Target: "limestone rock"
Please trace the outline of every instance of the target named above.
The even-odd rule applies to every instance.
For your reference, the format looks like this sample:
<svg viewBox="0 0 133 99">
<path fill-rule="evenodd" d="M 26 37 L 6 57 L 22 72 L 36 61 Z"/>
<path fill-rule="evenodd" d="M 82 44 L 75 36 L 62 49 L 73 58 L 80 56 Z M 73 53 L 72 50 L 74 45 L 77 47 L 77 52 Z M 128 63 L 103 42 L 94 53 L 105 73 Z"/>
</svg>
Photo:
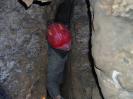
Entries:
<svg viewBox="0 0 133 99">
<path fill-rule="evenodd" d="M 1 85 L 12 98 L 13 99 L 41 99 L 42 96 L 46 96 L 46 87 L 45 89 L 46 78 L 47 56 L 47 43 L 45 39 L 45 34 L 47 27 L 48 15 L 46 14 L 47 10 L 47 6 L 40 6 L 36 4 L 33 4 L 29 9 L 25 10 L 25 8 L 17 1 L 19 0 L 1 0 L 0 3 L 0 83 Z M 54 6 L 49 6 L 52 7 L 57 6 L 56 3 L 58 3 L 57 1 Z M 55 9 L 52 13 L 50 14 L 54 13 Z"/>
<path fill-rule="evenodd" d="M 100 94 L 99 96 L 99 91 L 98 91 L 97 86 L 93 77 L 92 70 L 91 71 L 91 66 L 90 62 L 88 58 L 88 53 L 89 55 L 90 51 L 88 48 L 88 43 L 90 38 L 89 23 L 89 18 L 87 13 L 88 9 L 87 8 L 86 1 L 84 0 L 77 0 L 76 2 L 75 0 L 75 5 L 73 13 L 72 22 L 71 20 L 72 25 L 71 25 L 73 37 L 73 42 L 72 51 L 70 57 L 70 66 L 68 70 L 69 72 L 68 79 L 70 83 L 68 86 L 69 90 L 67 91 L 69 92 L 67 96 L 70 96 L 65 98 L 67 99 L 101 99 Z M 97 96 L 95 97 L 94 98 L 94 94 Z M 97 92 L 97 94 L 96 95 L 95 93 Z"/>
<path fill-rule="evenodd" d="M 131 9 L 132 9 L 132 0 L 111 0 L 113 1 L 107 0 L 96 0 L 91 4 L 94 4 L 92 8 L 94 7 L 94 24 L 95 32 L 92 33 L 92 53 L 95 60 L 96 65 L 95 68 L 102 91 L 103 94 L 105 99 L 133 99 L 133 78 L 132 74 L 133 70 L 133 38 L 133 33 L 132 23 L 133 25 L 132 17 L 133 17 L 131 13 L 133 12 Z M 106 13 L 110 11 L 111 6 L 112 14 L 108 14 Z M 103 3 L 105 3 L 106 7 L 103 7 Z M 117 7 L 113 7 L 114 5 L 118 5 Z M 124 9 L 127 8 L 128 10 Z M 109 9 L 105 9 L 108 8 L 109 8 Z"/>
<path fill-rule="evenodd" d="M 28 6 L 30 6 L 33 2 L 33 0 L 21 0 Z"/>
<path fill-rule="evenodd" d="M 133 13 L 132 14 L 133 10 L 132 12 L 133 8 L 133 0 L 99 0 L 100 4 L 98 5 L 101 9 L 105 10 L 106 14 L 115 16 L 119 16 L 127 18 L 133 19 L 132 17 Z"/>
<path fill-rule="evenodd" d="M 32 4 L 34 0 L 22 0 L 28 7 Z M 53 0 L 37 0 L 35 1 L 39 1 L 43 3 L 45 2 L 49 2 Z"/>
</svg>

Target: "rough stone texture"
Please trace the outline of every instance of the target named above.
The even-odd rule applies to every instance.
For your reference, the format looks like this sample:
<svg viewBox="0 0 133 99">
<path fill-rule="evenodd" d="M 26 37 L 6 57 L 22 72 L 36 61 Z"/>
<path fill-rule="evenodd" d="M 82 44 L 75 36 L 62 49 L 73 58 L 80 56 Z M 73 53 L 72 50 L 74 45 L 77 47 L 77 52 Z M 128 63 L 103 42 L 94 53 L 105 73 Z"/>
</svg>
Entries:
<svg viewBox="0 0 133 99">
<path fill-rule="evenodd" d="M 133 19 L 132 17 L 133 13 L 132 14 L 133 6 L 133 0 L 101 0 L 101 5 L 100 6 L 101 8 L 106 10 L 106 14 L 107 13 L 114 16 L 120 16 L 129 18 Z"/>
<path fill-rule="evenodd" d="M 53 0 L 22 0 L 26 5 L 28 7 L 33 3 L 35 2 L 33 1 L 39 1 L 41 3 L 49 3 Z M 57 1 L 58 0 L 56 0 L 56 1 Z M 54 0 L 54 2 L 55 2 L 55 1 Z"/>
<path fill-rule="evenodd" d="M 99 92 L 97 89 L 97 87 L 94 79 L 92 73 L 90 63 L 88 57 L 89 49 L 88 51 L 89 34 L 90 36 L 89 29 L 89 21 L 87 11 L 87 6 L 85 0 L 76 0 L 71 24 L 72 24 L 71 28 L 72 28 L 73 39 L 73 43 L 72 50 L 70 57 L 70 64 L 69 62 L 70 67 L 68 67 L 69 75 L 68 73 L 68 78 L 67 80 L 69 83 L 67 87 L 69 87 L 68 92 L 68 93 L 65 99 L 100 99 Z M 96 91 L 97 93 L 97 94 L 95 93 Z"/>
<path fill-rule="evenodd" d="M 47 17 L 51 15 L 47 15 L 48 5 L 42 6 L 36 5 L 38 4 L 33 4 L 29 9 L 25 10 L 25 8 L 17 1 L 19 0 L 1 0 L 0 3 L 0 83 L 5 89 L 12 98 L 13 99 L 41 99 L 42 96 L 46 96 L 46 90 L 45 85 L 46 79 L 45 74 L 46 76 L 47 58 L 47 43 L 45 39 L 46 26 L 47 24 L 46 23 L 48 19 Z M 59 1 L 60 0 L 55 0 L 54 2 L 53 0 L 54 6 L 50 5 L 52 8 L 58 5 Z M 56 10 L 53 10 L 52 14 Z"/>
<path fill-rule="evenodd" d="M 133 17 L 132 12 L 133 14 L 133 1 L 131 0 L 95 0 L 93 1 L 91 0 L 92 7 L 94 15 L 94 24 L 95 32 L 93 32 L 92 41 L 92 53 L 95 60 L 96 65 L 95 68 L 102 91 L 103 94 L 105 99 L 133 99 L 133 75 L 132 77 L 133 69 L 133 30 L 132 26 L 133 22 L 132 17 Z"/>
</svg>

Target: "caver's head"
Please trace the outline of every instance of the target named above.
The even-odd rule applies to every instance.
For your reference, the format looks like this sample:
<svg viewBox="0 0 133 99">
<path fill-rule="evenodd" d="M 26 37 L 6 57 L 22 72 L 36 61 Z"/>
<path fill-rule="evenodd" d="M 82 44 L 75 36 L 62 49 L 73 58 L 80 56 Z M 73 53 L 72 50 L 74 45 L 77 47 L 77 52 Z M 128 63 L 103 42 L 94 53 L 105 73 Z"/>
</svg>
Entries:
<svg viewBox="0 0 133 99">
<path fill-rule="evenodd" d="M 70 32 L 66 26 L 60 23 L 52 23 L 54 24 L 50 24 L 48 27 L 47 39 L 50 46 L 56 49 L 62 50 L 65 51 L 69 51 L 71 48 L 72 37 Z"/>
</svg>

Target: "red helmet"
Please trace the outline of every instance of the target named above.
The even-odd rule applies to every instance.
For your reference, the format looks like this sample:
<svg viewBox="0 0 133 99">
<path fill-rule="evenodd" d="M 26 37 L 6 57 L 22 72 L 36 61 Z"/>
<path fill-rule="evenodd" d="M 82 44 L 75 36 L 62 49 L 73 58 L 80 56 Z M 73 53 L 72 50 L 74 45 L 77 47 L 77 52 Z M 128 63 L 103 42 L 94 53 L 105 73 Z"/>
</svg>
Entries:
<svg viewBox="0 0 133 99">
<path fill-rule="evenodd" d="M 71 47 L 71 43 L 72 39 L 71 34 L 67 27 L 65 25 L 58 23 L 54 23 L 48 26 L 48 32 L 47 36 L 48 38 L 48 42 L 53 48 L 62 50 L 67 51 L 69 51 Z"/>
</svg>

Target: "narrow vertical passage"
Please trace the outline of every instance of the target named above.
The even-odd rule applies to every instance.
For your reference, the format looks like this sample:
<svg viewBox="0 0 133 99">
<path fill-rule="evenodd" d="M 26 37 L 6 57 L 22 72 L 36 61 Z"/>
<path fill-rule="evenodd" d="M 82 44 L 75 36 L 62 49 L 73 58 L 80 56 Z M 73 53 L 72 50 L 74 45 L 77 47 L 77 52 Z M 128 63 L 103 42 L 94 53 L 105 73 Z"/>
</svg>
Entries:
<svg viewBox="0 0 133 99">
<path fill-rule="evenodd" d="M 48 80 L 49 81 L 52 81 L 54 78 L 54 81 L 53 82 L 56 81 L 60 80 L 58 79 L 59 75 L 58 77 L 52 74 L 54 74 L 56 72 L 57 75 L 57 72 L 61 72 L 60 74 L 63 74 L 59 76 L 62 76 L 63 75 L 64 65 L 65 62 L 67 60 L 67 56 L 68 54 L 66 50 L 66 53 L 64 49 L 64 51 L 60 49 L 60 51 L 57 47 L 57 49 L 53 47 L 49 44 L 51 46 L 49 50 L 48 50 L 50 53 L 48 57 L 52 57 L 47 60 L 55 59 L 51 61 L 49 61 L 48 66 Z M 74 1 L 75 0 L 63 0 L 65 1 L 61 3 L 57 9 L 57 11 L 55 17 L 55 18 L 52 23 L 57 24 L 61 23 L 60 26 L 61 24 L 65 25 L 64 28 L 65 26 L 69 28 L 67 29 L 70 29 L 70 22 L 72 10 L 73 5 Z M 62 96 L 62 93 L 60 93 L 59 88 L 59 84 L 58 84 L 53 83 L 52 85 L 52 82 L 51 83 L 51 84 L 48 82 L 48 87 L 49 94 L 53 97 L 58 96 L 58 94 L 61 94 Z M 52 49 L 56 55 L 51 53 L 50 49 Z M 63 59 L 64 57 L 65 59 L 65 61 L 62 61 Z M 57 56 L 62 56 L 58 58 Z M 63 69 L 60 71 L 60 70 L 62 67 Z M 53 70 L 53 72 L 50 71 Z M 51 79 L 51 78 L 52 77 L 52 80 L 49 79 Z M 54 85 L 55 86 L 50 86 L 53 85 Z M 52 75 L 53 75 L 53 76 L 49 76 Z M 63 78 L 64 80 L 64 75 Z M 64 31 L 63 29 L 62 31 Z M 60 63 L 64 63 L 62 64 Z M 50 67 L 52 68 L 49 68 Z M 57 67 L 59 68 L 56 68 Z"/>
<path fill-rule="evenodd" d="M 64 2 L 60 4 L 58 8 L 57 7 L 57 11 L 55 17 L 54 22 L 58 22 L 62 23 L 66 25 L 70 28 L 71 16 L 72 16 L 73 6 L 75 0 L 64 0 Z"/>
<path fill-rule="evenodd" d="M 90 62 L 93 75 L 94 79 L 95 79 L 96 85 L 98 88 L 98 89 L 100 96 L 99 98 L 103 99 L 104 99 L 103 95 L 101 91 L 101 89 L 99 85 L 98 79 L 94 68 L 95 64 L 92 54 L 92 33 L 96 32 L 95 31 L 93 23 L 94 19 L 94 13 L 93 8 L 90 3 L 92 1 L 90 0 L 85 0 L 86 2 L 87 7 L 88 11 L 87 10 L 89 21 L 89 28 L 90 34 L 89 38 L 90 38 L 88 42 L 88 47 L 89 51 L 88 56 Z M 94 99 L 96 98 L 97 99 L 98 98 L 95 94 L 95 90 L 93 94 L 94 94 L 94 98 L 93 96 Z"/>
<path fill-rule="evenodd" d="M 90 53 L 90 49 L 88 47 L 88 42 L 90 39 L 90 26 L 89 21 L 90 23 L 90 17 L 88 17 L 88 12 L 87 14 L 88 9 L 86 4 L 86 0 L 77 0 L 75 3 L 74 10 L 71 23 L 71 28 L 73 35 L 73 45 L 70 59 L 71 58 L 69 66 L 69 70 L 68 72 L 70 73 L 68 77 L 69 78 L 71 78 L 67 80 L 70 80 L 68 85 L 66 86 L 69 88 L 69 92 L 68 90 L 70 96 L 66 99 L 99 99 L 102 97 L 100 97 L 98 89 L 96 85 L 95 80 L 93 76 L 92 71 L 90 60 L 88 58 L 88 53 Z M 69 77 L 70 76 L 72 77 Z"/>
</svg>

